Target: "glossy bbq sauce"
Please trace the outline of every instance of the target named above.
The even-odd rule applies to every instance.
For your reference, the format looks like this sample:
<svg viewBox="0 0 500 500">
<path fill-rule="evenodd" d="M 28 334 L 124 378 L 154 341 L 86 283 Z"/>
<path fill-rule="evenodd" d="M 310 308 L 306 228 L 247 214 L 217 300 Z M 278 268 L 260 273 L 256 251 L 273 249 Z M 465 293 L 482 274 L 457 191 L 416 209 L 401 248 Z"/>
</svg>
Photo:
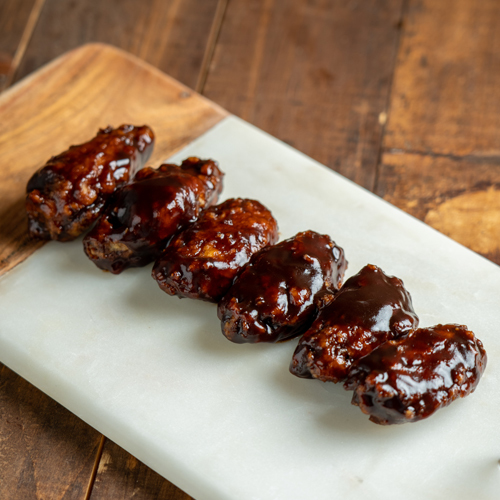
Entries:
<svg viewBox="0 0 500 500">
<path fill-rule="evenodd" d="M 311 231 L 306 231 L 276 245 L 266 248 L 255 254 L 218 306 L 218 316 L 221 321 L 222 332 L 230 340 L 237 343 L 275 342 L 289 339 L 301 334 L 310 324 L 316 312 L 315 298 L 318 293 L 326 288 L 337 289 L 341 284 L 347 264 L 343 250 L 339 247 L 327 236 Z"/>
<path fill-rule="evenodd" d="M 380 268 L 373 265 L 367 265 L 356 275 L 348 279 L 337 294 L 326 294 L 320 298 L 320 310 L 317 318 L 311 327 L 300 340 L 293 356 L 290 368 L 291 373 L 302 378 L 317 378 L 324 381 L 338 382 L 345 379 L 354 361 L 368 354 L 379 345 L 388 340 L 404 336 L 418 326 L 418 318 L 413 309 L 410 295 L 399 278 L 387 276 Z"/>
<path fill-rule="evenodd" d="M 465 396 L 474 391 L 485 368 L 487 359 L 483 345 L 466 326 L 450 324 L 415 330 L 405 338 L 385 343 L 354 364 L 345 385 L 346 389 L 354 390 L 352 403 L 359 406 L 364 413 L 370 415 L 370 420 L 382 425 L 412 422 L 424 419 L 456 399 Z"/>
<path fill-rule="evenodd" d="M 88 256 L 99 267 L 117 274 L 130 267 L 143 266 L 157 258 L 164 249 L 171 237 L 196 220 L 203 210 L 215 203 L 222 188 L 223 175 L 214 161 L 189 158 L 180 165 L 164 164 L 155 170 L 149 167 L 138 172 L 133 182 L 116 192 L 95 226 L 84 239 L 84 249 Z"/>
<path fill-rule="evenodd" d="M 88 142 L 77 146 L 72 146 L 66 151 L 50 159 L 45 166 L 36 172 L 28 182 L 26 205 L 28 216 L 30 235 L 35 238 L 65 241 L 72 240 L 87 230 L 98 217 L 105 203 L 116 189 L 126 184 L 137 170 L 143 166 L 152 153 L 154 142 L 154 133 L 148 126 L 136 127 L 129 125 L 123 125 L 115 130 L 110 127 L 100 130 L 97 136 Z"/>
<path fill-rule="evenodd" d="M 278 237 L 278 226 L 270 211 L 257 200 L 239 199 L 230 199 L 219 205 L 210 208 L 193 224 L 173 239 L 155 264 L 152 275 L 167 294 L 216 302 L 222 298 L 231 286 L 234 279 L 253 254 L 262 248 L 277 241 Z"/>
</svg>

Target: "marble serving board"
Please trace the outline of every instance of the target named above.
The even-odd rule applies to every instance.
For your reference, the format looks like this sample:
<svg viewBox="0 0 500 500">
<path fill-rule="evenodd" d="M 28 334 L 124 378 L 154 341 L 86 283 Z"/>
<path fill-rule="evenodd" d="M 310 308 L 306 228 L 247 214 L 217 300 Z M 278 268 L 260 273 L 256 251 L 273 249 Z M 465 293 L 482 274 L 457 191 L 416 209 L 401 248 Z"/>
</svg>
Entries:
<svg viewBox="0 0 500 500">
<path fill-rule="evenodd" d="M 411 295 L 422 326 L 453 322 L 468 325 L 483 342 L 488 353 L 488 367 L 476 392 L 419 423 L 396 426 L 376 426 L 350 402 L 351 394 L 338 385 L 293 377 L 287 369 L 297 340 L 275 345 L 234 345 L 222 336 L 214 304 L 166 296 L 150 276 L 151 266 L 129 270 L 118 276 L 100 271 L 84 256 L 81 240 L 69 243 L 50 242 L 0 278 L 0 360 L 121 446 L 198 500 L 401 499 L 496 499 L 500 490 L 500 397 L 500 340 L 497 315 L 500 302 L 500 268 L 286 145 L 233 116 L 227 116 L 167 160 L 177 163 L 189 155 L 217 159 L 226 174 L 222 200 L 232 197 L 256 198 L 270 208 L 279 223 L 281 240 L 307 228 L 330 235 L 346 252 L 349 277 L 369 262 L 378 265 L 387 273 L 402 278 Z"/>
</svg>

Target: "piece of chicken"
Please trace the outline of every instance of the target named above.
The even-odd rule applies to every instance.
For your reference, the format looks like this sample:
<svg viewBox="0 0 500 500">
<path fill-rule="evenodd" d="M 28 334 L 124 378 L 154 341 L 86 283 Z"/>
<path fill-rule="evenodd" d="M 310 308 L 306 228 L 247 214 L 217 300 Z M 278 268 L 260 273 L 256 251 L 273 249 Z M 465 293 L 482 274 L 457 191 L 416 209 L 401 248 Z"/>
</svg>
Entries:
<svg viewBox="0 0 500 500">
<path fill-rule="evenodd" d="M 270 211 L 258 201 L 238 198 L 228 200 L 207 210 L 196 222 L 173 239 L 155 264 L 152 274 L 162 289 L 170 295 L 200 299 L 217 303 L 225 294 L 232 284 L 234 279 L 253 254 L 262 248 L 277 241 L 278 237 L 278 226 Z"/>
<path fill-rule="evenodd" d="M 152 153 L 154 142 L 154 132 L 147 126 L 123 125 L 115 129 L 108 127 L 99 131 L 96 137 L 86 143 L 70 147 L 67 151 L 53 157 L 31 177 L 27 185 L 26 206 L 29 224 L 29 234 L 34 238 L 67 241 L 74 239 L 87 230 L 98 217 L 106 201 L 115 190 L 129 182 L 137 170 L 141 169 Z"/>
<path fill-rule="evenodd" d="M 453 324 L 418 329 L 401 339 L 386 342 L 354 364 L 344 385 L 347 390 L 354 390 L 352 403 L 369 415 L 372 422 L 383 425 L 413 422 L 426 418 L 442 407 L 446 406 L 456 399 L 466 396 L 474 391 L 486 366 L 487 357 L 482 343 L 466 326 Z"/>
<path fill-rule="evenodd" d="M 196 220 L 204 210 L 215 204 L 222 189 L 223 174 L 215 161 L 192 157 L 183 161 L 181 165 L 163 164 L 157 169 L 148 167 L 139 171 L 136 175 L 133 182 L 116 191 L 95 226 L 84 238 L 84 249 L 88 257 L 100 268 L 118 274 L 127 268 L 143 266 L 155 260 L 165 248 L 172 236 L 181 231 Z"/>
<path fill-rule="evenodd" d="M 418 318 L 413 309 L 411 298 L 400 279 L 388 276 L 379 268 L 373 265 L 367 265 L 357 274 L 348 279 L 336 295 L 326 294 L 321 299 L 321 307 L 316 320 L 300 340 L 293 356 L 290 368 L 291 373 L 301 378 L 315 378 L 325 381 L 339 382 L 345 380 L 353 362 L 369 353 L 383 342 L 405 336 L 418 326 Z"/>
<path fill-rule="evenodd" d="M 218 316 L 221 321 L 222 332 L 229 340 L 238 343 L 276 342 L 292 338 L 304 332 L 311 324 L 317 311 L 315 300 L 317 294 L 326 289 L 337 290 L 341 285 L 347 265 L 342 248 L 338 247 L 329 236 L 319 234 L 313 231 L 304 231 L 276 245 L 265 248 L 254 255 L 218 306 Z"/>
</svg>

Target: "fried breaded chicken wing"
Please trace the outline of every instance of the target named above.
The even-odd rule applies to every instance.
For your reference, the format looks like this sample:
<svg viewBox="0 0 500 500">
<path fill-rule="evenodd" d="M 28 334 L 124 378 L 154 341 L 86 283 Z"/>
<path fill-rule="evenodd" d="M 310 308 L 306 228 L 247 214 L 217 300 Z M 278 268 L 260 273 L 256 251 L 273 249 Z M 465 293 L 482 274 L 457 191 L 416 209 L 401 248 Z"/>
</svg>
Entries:
<svg viewBox="0 0 500 500">
<path fill-rule="evenodd" d="M 441 408 L 448 405 L 456 399 L 466 396 L 474 391 L 485 368 L 487 359 L 483 345 L 465 325 L 448 324 L 415 330 L 403 339 L 388 341 L 354 364 L 344 385 L 346 389 L 354 390 L 352 403 L 369 415 L 372 422 L 383 425 L 413 422 L 426 418 Z"/>
</svg>

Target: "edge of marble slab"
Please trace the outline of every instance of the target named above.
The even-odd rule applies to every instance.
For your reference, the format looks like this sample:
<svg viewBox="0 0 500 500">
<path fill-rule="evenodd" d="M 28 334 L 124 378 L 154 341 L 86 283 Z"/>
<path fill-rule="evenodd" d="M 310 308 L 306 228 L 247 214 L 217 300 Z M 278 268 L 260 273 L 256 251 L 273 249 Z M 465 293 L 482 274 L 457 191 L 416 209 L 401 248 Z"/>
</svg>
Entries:
<svg viewBox="0 0 500 500">
<path fill-rule="evenodd" d="M 161 474 L 168 478 L 196 498 L 211 500 L 229 498 L 225 492 L 221 491 L 212 484 L 197 478 L 198 484 L 193 484 L 193 471 L 182 466 L 172 457 L 165 456 L 165 450 L 160 447 L 155 447 L 151 441 L 145 446 L 136 428 L 129 428 L 121 423 L 113 422 L 92 409 L 92 401 L 84 398 L 81 393 L 76 393 L 70 381 L 63 381 L 54 374 L 49 367 L 42 365 L 34 365 L 31 358 L 17 348 L 14 344 L 10 344 L 10 350 L 3 349 L 2 360 L 8 366 L 16 371 L 17 366 L 26 366 L 31 367 L 18 373 L 65 406 L 98 430 L 115 441 Z M 390 210 L 396 210 L 413 222 L 418 220 L 405 213 L 376 196 L 285 144 L 237 118 L 230 116 L 225 118 L 194 141 L 173 156 L 182 156 L 184 150 L 191 147 L 218 128 L 225 126 L 232 121 L 249 127 L 275 141 L 277 145 L 288 149 L 319 166 L 342 181 L 383 203 Z M 426 225 L 422 221 L 417 221 L 425 231 L 429 230 L 467 252 L 471 258 L 477 259 L 498 272 L 500 268 L 493 263 L 469 250 Z M 0 278 L 0 282 L 21 266 L 22 264 Z"/>
</svg>

